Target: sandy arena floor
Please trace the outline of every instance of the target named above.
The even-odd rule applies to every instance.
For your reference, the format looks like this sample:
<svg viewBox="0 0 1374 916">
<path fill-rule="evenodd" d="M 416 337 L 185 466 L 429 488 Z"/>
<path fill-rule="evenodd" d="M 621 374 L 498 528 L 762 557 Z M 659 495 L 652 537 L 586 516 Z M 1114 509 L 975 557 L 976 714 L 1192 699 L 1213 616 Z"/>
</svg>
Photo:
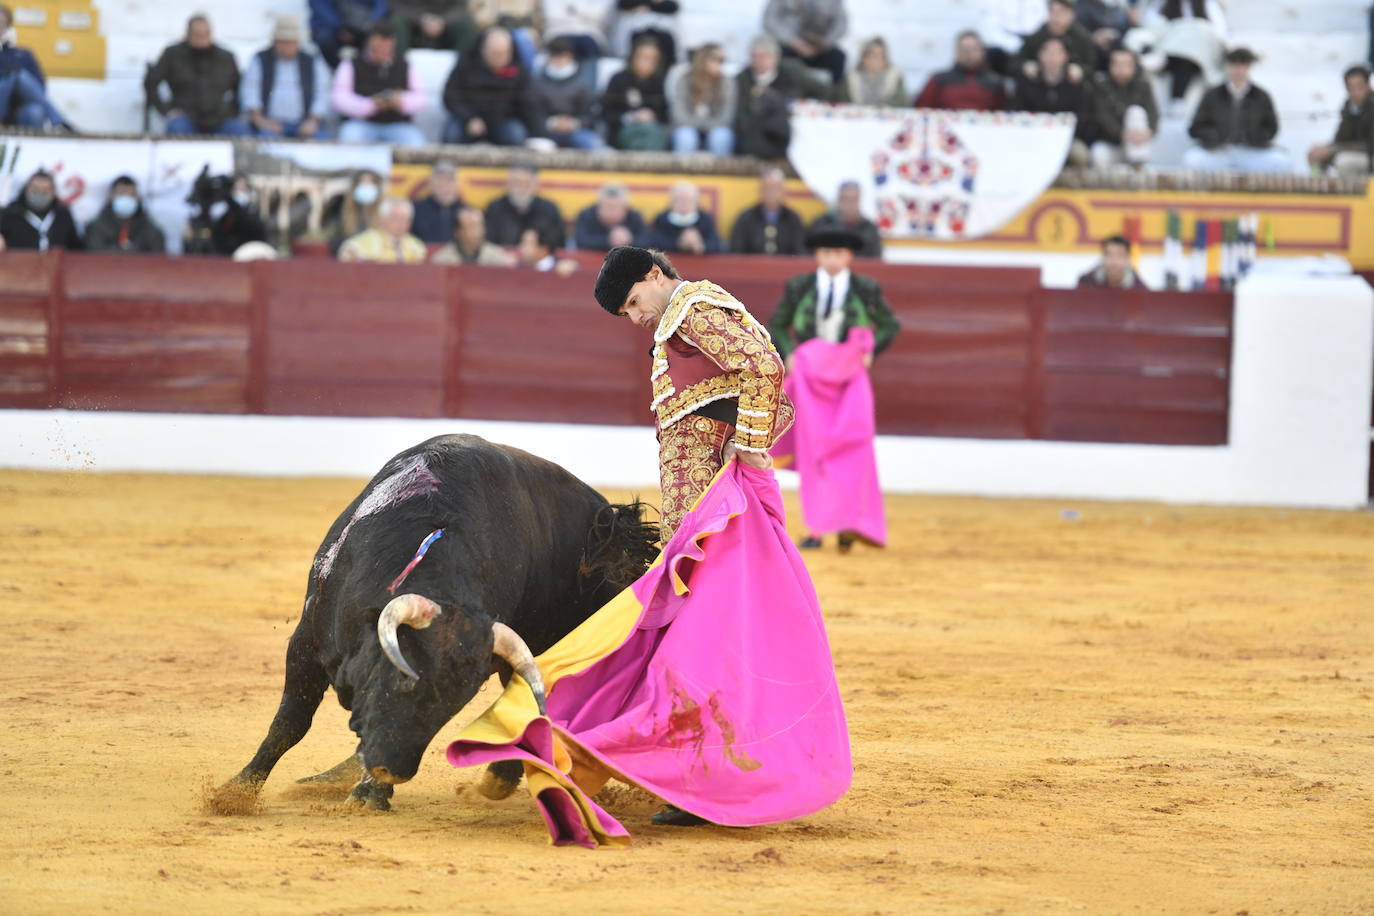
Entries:
<svg viewBox="0 0 1374 916">
<path fill-rule="evenodd" d="M 393 813 L 353 813 L 291 781 L 338 762 L 353 746 L 342 709 L 328 696 L 309 737 L 278 765 L 257 817 L 208 817 L 198 809 L 202 783 L 231 777 L 251 756 L 279 699 L 285 641 L 296 621 L 310 558 L 325 529 L 362 482 L 0 472 L 0 692 L 4 705 L 0 910 L 6 913 L 174 913 L 745 912 L 1369 914 L 1374 911 L 1374 514 L 892 497 L 893 549 L 812 558 L 851 722 L 857 770 L 853 791 L 833 808 L 800 822 L 749 830 L 652 828 L 653 799 L 623 788 L 602 799 L 636 836 L 628 851 L 553 849 L 526 793 L 493 804 L 469 789 L 477 773 L 449 768 L 436 741 L 417 780 L 398 788 Z"/>
</svg>

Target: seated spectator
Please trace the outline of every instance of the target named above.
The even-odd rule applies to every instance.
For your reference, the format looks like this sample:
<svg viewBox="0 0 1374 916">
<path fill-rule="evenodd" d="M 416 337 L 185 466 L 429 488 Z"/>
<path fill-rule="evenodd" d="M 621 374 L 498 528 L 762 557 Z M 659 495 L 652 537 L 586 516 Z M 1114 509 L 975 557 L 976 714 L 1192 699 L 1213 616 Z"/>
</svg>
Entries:
<svg viewBox="0 0 1374 916">
<path fill-rule="evenodd" d="M 198 209 L 198 213 L 187 226 L 183 247 L 187 253 L 232 256 L 247 243 L 254 242 L 265 242 L 267 238 L 266 225 L 256 211 L 252 189 L 246 175 L 240 173 L 235 175 L 229 184 L 227 196 L 214 193 L 206 196 Z"/>
<path fill-rule="evenodd" d="M 790 101 L 801 98 L 823 99 L 828 97 L 829 89 L 809 75 L 797 60 L 781 58 L 778 43 L 769 35 L 759 35 L 750 44 L 750 65 L 736 76 L 737 100 L 735 124 L 736 150 L 738 154 L 770 159 L 785 158 L 790 139 L 790 126 L 787 106 Z"/>
<path fill-rule="evenodd" d="M 334 197 L 325 207 L 322 220 L 324 230 L 331 252 L 336 254 L 344 241 L 374 225 L 383 190 L 382 176 L 372 170 L 364 169 L 354 175 L 348 193 L 340 197 Z"/>
<path fill-rule="evenodd" d="M 449 159 L 439 159 L 433 164 L 428 181 L 429 194 L 414 203 L 412 233 L 426 243 L 441 244 L 452 239 L 458 213 L 464 206 L 458 192 L 456 164 Z"/>
<path fill-rule="evenodd" d="M 56 187 L 53 174 L 40 169 L 32 174 L 14 200 L 0 214 L 0 236 L 4 241 L 3 248 L 45 251 L 57 248 L 81 250 L 82 241 L 70 211 L 56 196 Z"/>
<path fill-rule="evenodd" d="M 462 56 L 448 78 L 443 93 L 443 103 L 450 116 L 444 131 L 444 142 L 463 143 L 485 142 L 506 146 L 521 146 L 529 135 L 527 106 L 528 72 L 516 55 L 511 33 L 504 28 L 494 27 L 484 31 L 478 38 L 477 52 Z"/>
<path fill-rule="evenodd" d="M 486 209 L 488 235 L 495 244 L 506 246 L 517 246 L 524 229 L 537 228 L 555 249 L 565 245 L 566 232 L 563 217 L 553 202 L 538 195 L 538 171 L 533 165 L 518 162 L 509 169 L 507 181 L 507 193 L 491 202 Z"/>
<path fill-rule="evenodd" d="M 1107 72 L 1095 74 L 1091 96 L 1095 140 L 1091 149 L 1093 164 L 1101 170 L 1122 163 L 1137 166 L 1147 163 L 1159 118 L 1152 88 L 1141 72 L 1135 53 L 1123 47 L 1111 50 Z"/>
<path fill-rule="evenodd" d="M 902 72 L 891 63 L 886 42 L 882 37 L 874 37 L 865 43 L 861 51 L 859 66 L 847 73 L 837 88 L 836 101 L 876 107 L 904 107 L 909 103 Z"/>
<path fill-rule="evenodd" d="M 147 103 L 166 118 L 166 133 L 173 135 L 200 134 L 249 135 L 248 125 L 238 117 L 240 75 L 233 53 L 213 44 L 210 24 L 205 16 L 197 14 L 188 19 L 186 39 L 165 49 L 143 80 Z M 170 92 L 170 101 L 163 100 L 160 89 L 165 81 Z"/>
<path fill-rule="evenodd" d="M 1088 143 L 1091 138 L 1092 121 L 1090 114 L 1088 87 L 1083 78 L 1083 71 L 1069 62 L 1067 49 L 1063 41 L 1055 36 L 1041 42 L 1034 76 L 1023 75 L 1017 79 L 1015 92 L 1010 106 L 1012 110 L 1045 113 L 1072 113 L 1078 118 L 1075 134 L 1068 156 L 1068 163 L 1077 166 L 1087 165 L 1089 158 Z"/>
<path fill-rule="evenodd" d="M 390 0 L 391 25 L 397 36 L 398 53 L 402 55 L 412 49 L 440 50 L 467 53 L 474 47 L 478 29 L 465 3 L 454 0 Z"/>
<path fill-rule="evenodd" d="M 343 49 L 360 49 L 364 44 L 369 31 L 386 17 L 387 0 L 309 0 L 311 38 L 332 71 L 338 67 Z"/>
<path fill-rule="evenodd" d="M 459 264 L 502 267 L 514 266 L 516 258 L 503 248 L 493 244 L 487 239 L 485 217 L 480 209 L 464 206 L 459 210 L 452 240 L 432 256 L 431 263 L 454 265 Z"/>
<path fill-rule="evenodd" d="M 848 30 L 848 19 L 843 0 L 768 0 L 764 13 L 763 27 L 765 32 L 778 42 L 783 55 L 799 60 L 806 67 L 828 71 L 833 85 L 839 85 L 844 78 L 846 55 L 838 44 Z"/>
<path fill-rule="evenodd" d="M 1077 284 L 1077 288 L 1101 288 L 1124 289 L 1145 288 L 1144 284 L 1131 264 L 1131 243 L 1124 237 L 1117 235 L 1104 239 L 1101 244 L 1102 256 L 1101 263 L 1080 277 Z"/>
<path fill-rule="evenodd" d="M 882 258 L 882 239 L 876 224 L 864 217 L 861 211 L 861 187 L 853 180 L 842 183 L 839 188 L 835 208 L 815 219 L 810 228 L 815 231 L 842 229 L 860 238 L 861 246 L 855 253 L 860 257 Z"/>
<path fill-rule="evenodd" d="M 1140 4 L 1140 22 L 1152 46 L 1167 48 L 1161 69 L 1170 76 L 1170 102 L 1177 111 L 1182 109 L 1185 95 L 1193 82 L 1219 70 L 1224 60 L 1227 25 L 1224 12 L 1218 0 L 1146 0 Z"/>
<path fill-rule="evenodd" d="M 596 203 L 583 209 L 578 215 L 574 227 L 574 245 L 579 250 L 606 251 L 614 247 L 638 244 L 645 232 L 645 224 L 642 214 L 630 207 L 626 187 L 618 182 L 609 182 L 599 189 Z"/>
<path fill-rule="evenodd" d="M 413 116 L 427 106 L 427 97 L 417 69 L 410 68 L 405 58 L 397 55 L 394 32 L 387 25 L 376 25 L 368 34 L 363 52 L 354 59 L 342 61 L 337 68 L 331 95 L 334 107 L 346 118 L 339 127 L 339 141 L 355 143 L 386 143 L 404 146 L 417 146 L 426 143 L 423 134 L 413 122 Z"/>
<path fill-rule="evenodd" d="M 518 59 L 527 70 L 533 67 L 536 47 L 540 36 L 544 32 L 542 0 L 468 0 L 468 10 L 479 29 L 483 31 L 496 27 L 505 28 L 511 35 Z"/>
<path fill-rule="evenodd" d="M 605 148 L 605 142 L 592 126 L 597 100 L 594 89 L 581 75 L 571 42 L 565 35 L 551 40 L 547 47 L 547 61 L 531 81 L 529 92 L 529 106 L 534 135 L 546 138 L 560 147 L 592 150 Z"/>
<path fill-rule="evenodd" d="M 760 175 L 759 190 L 759 203 L 745 210 L 737 217 L 730 236 L 730 250 L 735 253 L 747 254 L 788 255 L 802 254 L 806 251 L 803 224 L 796 212 L 784 204 L 785 190 L 785 174 L 780 168 L 768 168 Z"/>
<path fill-rule="evenodd" d="M 1004 109 L 1007 103 L 1004 78 L 988 66 L 984 44 L 976 32 L 966 30 L 957 36 L 955 50 L 955 66 L 949 70 L 933 74 L 915 101 L 915 107 L 933 109 L 999 111 Z"/>
<path fill-rule="evenodd" d="M 1013 64 L 1027 38 L 1046 22 L 1046 4 L 1038 0 L 979 0 L 979 23 L 976 31 L 986 51 L 987 65 L 993 72 L 1013 78 L 1018 73 Z"/>
<path fill-rule="evenodd" d="M 1346 70 L 1344 78 L 1348 96 L 1341 110 L 1338 129 L 1330 144 L 1313 146 L 1308 153 L 1308 161 L 1314 170 L 1324 171 L 1333 168 L 1339 175 L 1356 178 L 1369 176 L 1374 168 L 1374 102 L 1371 98 L 1370 68 L 1356 65 Z"/>
<path fill-rule="evenodd" d="M 166 246 L 164 233 L 145 211 L 139 198 L 135 181 L 129 175 L 121 175 L 112 182 L 107 201 L 98 214 L 87 226 L 85 241 L 87 250 L 97 252 L 143 253 L 165 253 Z"/>
<path fill-rule="evenodd" d="M 273 45 L 255 55 L 244 74 L 240 94 L 242 107 L 254 132 L 261 137 L 289 137 L 307 139 L 328 139 L 328 132 L 321 126 L 328 113 L 329 74 L 321 58 L 300 49 L 302 31 L 296 17 L 285 15 L 277 18 L 273 34 Z"/>
<path fill-rule="evenodd" d="M 666 66 L 674 66 L 677 62 L 676 16 L 680 8 L 678 0 L 617 0 L 617 11 L 612 28 L 610 50 L 611 56 L 627 58 L 634 44 L 642 37 L 653 41 L 658 44 Z"/>
<path fill-rule="evenodd" d="M 415 264 L 425 262 L 427 251 L 425 245 L 409 231 L 412 223 L 413 209 L 410 201 L 399 197 L 387 197 L 379 205 L 376 226 L 347 239 L 339 249 L 338 256 L 341 261 L 356 261 Z"/>
<path fill-rule="evenodd" d="M 543 37 L 547 42 L 560 37 L 569 39 L 576 59 L 580 62 L 593 62 L 608 50 L 608 31 L 615 0 L 543 0 Z"/>
<path fill-rule="evenodd" d="M 523 230 L 516 252 L 516 266 L 534 269 L 539 272 L 554 272 L 561 276 L 567 276 L 577 270 L 577 262 L 570 259 L 560 259 L 546 234 L 532 227 Z"/>
<path fill-rule="evenodd" d="M 1132 27 L 1139 25 L 1142 12 L 1136 0 L 1076 0 L 1076 20 L 1092 37 L 1099 51 L 1099 64 L 1105 59 L 1104 55 L 1117 45 Z"/>
<path fill-rule="evenodd" d="M 31 51 L 16 44 L 12 27 L 13 15 L 7 6 L 0 4 L 0 124 L 36 129 L 50 126 L 71 131 L 71 126 L 48 98 L 43 70 Z"/>
<path fill-rule="evenodd" d="M 723 247 L 712 215 L 700 209 L 700 192 L 692 182 L 680 181 L 670 189 L 670 207 L 657 216 L 646 233 L 645 246 L 668 252 L 684 252 L 694 254 L 714 253 L 722 251 Z"/>
<path fill-rule="evenodd" d="M 668 73 L 666 89 L 672 134 L 672 150 L 678 153 L 694 153 L 704 148 L 715 155 L 724 156 L 732 154 L 735 142 L 733 123 L 736 111 L 736 82 L 723 73 L 725 58 L 721 44 L 709 42 L 694 50 L 689 62 L 677 65 Z"/>
<path fill-rule="evenodd" d="M 1189 135 L 1199 143 L 1185 151 L 1183 162 L 1185 168 L 1206 171 L 1233 170 L 1243 172 L 1285 172 L 1291 170 L 1290 157 L 1286 151 L 1271 144 L 1279 129 L 1277 114 L 1268 92 L 1250 82 L 1251 67 L 1258 59 L 1252 51 L 1243 47 L 1230 50 L 1226 56 L 1226 80 L 1203 95 L 1189 129 Z"/>
<path fill-rule="evenodd" d="M 634 46 L 626 68 L 612 77 L 602 99 L 602 110 L 608 137 L 616 148 L 626 150 L 663 150 L 667 148 L 668 107 L 662 63 L 662 54 L 657 43 L 651 40 L 644 40 Z"/>
<path fill-rule="evenodd" d="M 1027 38 L 1014 62 L 1013 76 L 1023 76 L 1034 79 L 1038 74 L 1038 62 L 1040 49 L 1044 43 L 1051 39 L 1059 39 L 1067 53 L 1070 64 L 1077 72 L 1080 80 L 1097 70 L 1098 50 L 1091 34 L 1076 19 L 1076 10 L 1074 0 L 1049 0 L 1047 20 L 1042 27 Z"/>
</svg>

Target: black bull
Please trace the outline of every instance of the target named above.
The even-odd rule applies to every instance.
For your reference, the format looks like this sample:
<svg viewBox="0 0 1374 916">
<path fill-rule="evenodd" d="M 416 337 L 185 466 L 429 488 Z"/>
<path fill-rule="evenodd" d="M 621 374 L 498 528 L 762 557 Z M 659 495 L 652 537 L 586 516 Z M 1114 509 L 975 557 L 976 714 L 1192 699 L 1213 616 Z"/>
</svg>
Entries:
<svg viewBox="0 0 1374 916">
<path fill-rule="evenodd" d="M 412 778 L 431 739 L 476 693 L 494 670 L 507 682 L 514 667 L 538 681 L 530 656 L 549 648 L 644 571 L 654 555 L 658 528 L 643 522 L 641 505 L 614 505 L 561 467 L 522 451 L 457 434 L 432 439 L 392 457 L 335 521 L 316 554 L 309 578 L 302 616 L 287 647 L 285 683 L 279 708 L 254 758 L 220 793 L 257 792 L 281 756 L 304 737 L 327 687 L 333 687 L 360 741 L 356 754 L 319 779 L 358 778 L 350 799 L 374 808 L 387 809 L 394 785 Z M 518 781 L 519 765 L 493 766 L 482 788 L 490 795 L 508 794 Z M 397 580 L 431 534 L 444 530 L 399 584 Z"/>
</svg>

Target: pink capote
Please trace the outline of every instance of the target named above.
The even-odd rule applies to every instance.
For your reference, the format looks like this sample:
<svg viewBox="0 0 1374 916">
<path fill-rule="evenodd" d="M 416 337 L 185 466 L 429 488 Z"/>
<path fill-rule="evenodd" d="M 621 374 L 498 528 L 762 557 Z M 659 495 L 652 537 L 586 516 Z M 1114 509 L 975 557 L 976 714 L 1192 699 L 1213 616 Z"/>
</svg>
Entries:
<svg viewBox="0 0 1374 916">
<path fill-rule="evenodd" d="M 626 835 L 623 827 L 591 801 L 569 777 L 568 752 L 585 752 L 599 765 L 678 806 L 718 824 L 748 826 L 793 819 L 817 811 L 843 796 L 853 776 L 848 733 L 822 616 L 808 572 L 784 529 L 784 508 L 772 473 L 731 462 L 721 471 L 650 570 L 617 599 L 539 658 L 541 668 L 554 674 L 545 719 L 532 710 L 506 720 L 504 738 L 472 726 L 447 748 L 448 758 L 456 767 L 521 758 L 555 842 L 594 846 Z M 592 650 L 598 629 L 614 632 L 613 616 L 637 611 L 638 618 L 621 642 Z M 578 653 L 597 655 L 589 666 L 578 670 Z M 499 721 L 502 697 L 483 718 Z M 517 677 L 506 692 L 529 690 Z"/>
<path fill-rule="evenodd" d="M 807 531 L 817 536 L 850 531 L 877 545 L 886 544 L 886 528 L 874 448 L 875 424 L 873 389 L 863 358 L 874 350 L 872 329 L 865 327 L 852 327 L 845 342 L 836 344 L 816 338 L 800 344 L 794 352 L 793 368 L 787 373 L 784 388 L 796 408 L 796 422 L 771 451 L 780 463 L 791 457 L 791 466 L 800 474 L 800 496 Z"/>
</svg>

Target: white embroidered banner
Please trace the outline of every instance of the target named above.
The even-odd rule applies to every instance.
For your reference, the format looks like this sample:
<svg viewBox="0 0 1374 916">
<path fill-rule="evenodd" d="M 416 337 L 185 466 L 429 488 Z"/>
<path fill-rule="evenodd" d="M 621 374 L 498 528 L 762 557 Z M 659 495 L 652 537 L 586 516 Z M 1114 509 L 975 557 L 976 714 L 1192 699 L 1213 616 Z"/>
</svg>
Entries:
<svg viewBox="0 0 1374 916">
<path fill-rule="evenodd" d="M 1051 185 L 1064 164 L 1077 122 L 1072 115 L 881 108 L 800 101 L 792 106 L 789 157 L 798 174 L 817 195 L 832 203 L 842 181 L 856 180 L 862 188 L 862 209 L 887 238 L 974 239 L 1000 229 Z"/>
</svg>

